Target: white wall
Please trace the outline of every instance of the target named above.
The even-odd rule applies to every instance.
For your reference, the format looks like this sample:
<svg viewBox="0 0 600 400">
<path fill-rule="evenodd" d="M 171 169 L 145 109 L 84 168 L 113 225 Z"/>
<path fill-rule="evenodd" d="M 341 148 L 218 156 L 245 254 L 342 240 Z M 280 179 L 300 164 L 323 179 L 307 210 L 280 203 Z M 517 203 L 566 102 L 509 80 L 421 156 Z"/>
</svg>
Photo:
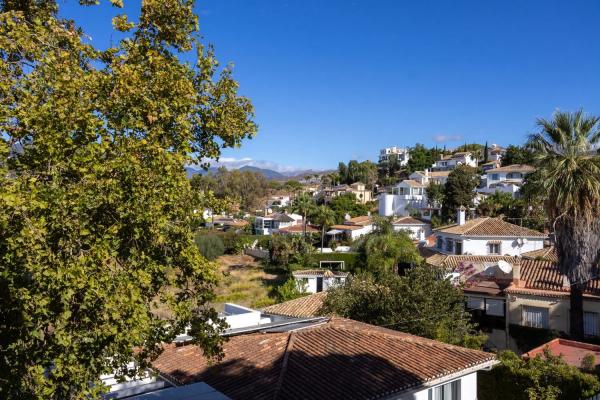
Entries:
<svg viewBox="0 0 600 400">
<path fill-rule="evenodd" d="M 306 291 L 309 293 L 317 293 L 317 276 L 309 277 L 302 277 L 298 276 L 300 277 L 295 277 L 296 281 L 297 281 L 299 286 L 302 279 L 307 279 Z M 323 278 L 323 292 L 335 286 L 335 278 Z M 340 277 L 340 285 L 343 285 L 345 281 L 346 277 Z"/>
<path fill-rule="evenodd" d="M 350 238 L 353 240 L 361 236 L 365 235 L 369 233 L 373 230 L 373 225 L 367 225 L 360 229 L 350 230 L 349 229 L 350 234 Z"/>
<path fill-rule="evenodd" d="M 398 232 L 403 231 L 407 231 L 412 240 L 423 240 L 431 234 L 431 227 L 428 225 L 419 226 L 411 225 L 393 225 L 394 231 Z"/>
<path fill-rule="evenodd" d="M 427 195 L 417 195 L 413 196 L 409 195 L 401 195 L 383 194 L 379 196 L 379 216 L 408 216 L 407 207 L 411 207 L 416 209 L 420 209 L 426 206 L 427 202 Z"/>
<path fill-rule="evenodd" d="M 490 241 L 500 241 L 501 243 L 500 255 L 520 256 L 523 253 L 531 251 L 543 249 L 544 238 L 527 239 L 527 243 L 524 243 L 522 247 L 518 246 L 516 238 L 506 239 L 499 240 L 497 237 L 484 237 L 475 239 L 463 238 L 459 235 L 455 235 L 439 233 L 435 236 L 442 236 L 444 239 L 444 243 L 441 250 L 436 248 L 436 250 L 447 254 L 445 241 L 448 237 L 456 241 L 462 241 L 462 254 L 479 255 L 488 255 L 487 243 Z"/>
<path fill-rule="evenodd" d="M 461 382 L 461 400 L 477 400 L 477 373 L 473 372 L 464 376 L 460 378 Z M 390 397 L 390 399 L 401 400 L 428 400 L 429 398 L 428 394 L 430 389 L 422 389 L 414 392 L 408 393 L 395 397 Z M 443 383 L 448 383 L 457 379 L 453 379 Z"/>
<path fill-rule="evenodd" d="M 234 329 L 259 325 L 261 322 L 261 315 L 260 311 L 255 310 L 251 309 L 241 306 L 229 303 L 226 303 L 224 309 L 225 316 L 225 320 L 229 326 L 230 329 Z"/>
</svg>

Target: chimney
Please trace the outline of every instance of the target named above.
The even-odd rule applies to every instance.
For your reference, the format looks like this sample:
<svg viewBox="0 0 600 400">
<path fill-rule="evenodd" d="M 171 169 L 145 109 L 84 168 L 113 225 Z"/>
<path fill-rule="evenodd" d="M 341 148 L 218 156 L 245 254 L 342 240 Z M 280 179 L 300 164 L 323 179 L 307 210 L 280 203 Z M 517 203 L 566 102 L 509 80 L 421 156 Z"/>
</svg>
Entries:
<svg viewBox="0 0 600 400">
<path fill-rule="evenodd" d="M 521 265 L 521 261 L 520 257 L 515 256 L 512 265 L 512 270 L 513 284 L 518 287 L 521 285 L 521 269 L 520 271 Z"/>
<path fill-rule="evenodd" d="M 464 206 L 462 206 L 458 208 L 457 212 L 457 216 L 456 223 L 461 226 L 465 224 L 466 220 L 466 210 Z"/>
</svg>

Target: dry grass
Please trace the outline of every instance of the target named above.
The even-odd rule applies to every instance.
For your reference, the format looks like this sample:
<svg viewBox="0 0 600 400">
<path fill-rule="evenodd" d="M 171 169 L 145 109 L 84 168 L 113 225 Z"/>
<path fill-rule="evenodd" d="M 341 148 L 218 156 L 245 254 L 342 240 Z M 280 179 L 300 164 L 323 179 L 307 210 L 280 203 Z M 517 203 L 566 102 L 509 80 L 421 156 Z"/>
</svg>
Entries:
<svg viewBox="0 0 600 400">
<path fill-rule="evenodd" d="M 260 264 L 251 257 L 246 255 L 225 255 L 218 258 L 217 262 L 220 264 L 220 270 L 222 274 L 222 278 L 216 290 L 217 298 L 214 305 L 217 310 L 221 310 L 225 302 L 230 302 L 254 308 L 261 308 L 275 303 L 275 299 L 272 293 L 274 286 L 280 283 L 284 278 L 284 276 L 265 272 Z"/>
</svg>

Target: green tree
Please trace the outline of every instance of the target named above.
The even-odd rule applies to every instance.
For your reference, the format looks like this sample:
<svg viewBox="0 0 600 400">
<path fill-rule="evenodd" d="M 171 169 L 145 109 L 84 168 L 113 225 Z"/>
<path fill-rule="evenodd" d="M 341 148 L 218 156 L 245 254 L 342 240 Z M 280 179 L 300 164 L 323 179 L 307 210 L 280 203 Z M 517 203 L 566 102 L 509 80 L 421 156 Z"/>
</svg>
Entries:
<svg viewBox="0 0 600 400">
<path fill-rule="evenodd" d="M 484 164 L 488 162 L 489 162 L 489 153 L 488 142 L 486 141 L 483 151 L 483 162 Z"/>
<path fill-rule="evenodd" d="M 516 164 L 532 164 L 534 161 L 534 154 L 528 147 L 524 146 L 509 145 L 506 149 L 506 151 L 501 160 L 502 166 L 506 166 Z"/>
<path fill-rule="evenodd" d="M 453 215 L 460 206 L 469 208 L 473 206 L 473 200 L 475 196 L 475 190 L 479 184 L 480 179 L 476 168 L 464 165 L 460 165 L 450 173 L 446 182 L 444 190 L 444 198 L 442 206 L 442 215 L 447 220 Z"/>
<path fill-rule="evenodd" d="M 314 212 L 316 206 L 315 202 L 311 196 L 305 193 L 299 196 L 293 200 L 292 207 L 292 211 L 300 213 L 303 217 L 303 235 L 305 239 L 306 237 L 307 216 Z"/>
<path fill-rule="evenodd" d="M 212 261 L 224 254 L 225 249 L 223 241 L 221 238 L 215 235 L 207 234 L 201 234 L 196 237 L 195 242 L 199 249 L 201 254 L 207 259 Z"/>
<path fill-rule="evenodd" d="M 410 157 L 408 163 L 408 172 L 420 171 L 431 168 L 434 163 L 444 152 L 436 147 L 437 148 L 427 148 L 423 145 L 418 143 L 414 147 L 410 149 Z"/>
<path fill-rule="evenodd" d="M 102 374 L 132 375 L 126 366 L 134 359 L 142 370 L 162 346 L 191 323 L 194 340 L 208 357 L 220 354 L 218 314 L 209 306 L 216 277 L 216 265 L 203 258 L 195 245 L 192 228 L 198 219 L 193 212 L 200 200 L 186 176 L 184 165 L 219 156 L 222 146 L 236 146 L 256 132 L 251 102 L 237 94 L 238 85 L 226 67 L 220 75 L 213 51 L 200 46 L 193 1 L 145 0 L 136 23 L 129 23 L 124 15 L 113 20 L 124 39 L 103 51 L 95 49 L 74 22 L 57 16 L 57 2 L 49 0 L 0 1 L 0 321 L 0 397 L 4 399 L 85 399 L 97 397 L 105 388 L 99 379 Z M 182 63 L 178 56 L 184 52 L 196 55 L 195 63 Z M 169 310 L 161 319 L 154 311 L 156 306 Z"/>
<path fill-rule="evenodd" d="M 356 196 L 352 193 L 346 193 L 333 198 L 327 205 L 336 213 L 336 222 L 342 223 L 346 214 L 348 214 L 352 217 L 355 217 L 365 215 L 370 211 L 368 206 L 357 201 Z"/>
<path fill-rule="evenodd" d="M 298 281 L 292 277 L 287 280 L 281 285 L 276 288 L 277 298 L 279 302 L 283 302 L 296 299 L 307 295 L 307 284 L 301 281 Z"/>
<path fill-rule="evenodd" d="M 533 178 L 532 186 L 547 198 L 546 207 L 549 219 L 553 222 L 560 270 L 568 277 L 571 284 L 570 299 L 570 334 L 577 339 L 583 339 L 583 291 L 589 282 L 595 275 L 595 269 L 600 261 L 600 220 L 598 212 L 600 208 L 600 157 L 591 154 L 594 147 L 600 140 L 600 118 L 587 116 L 581 110 L 574 113 L 556 112 L 551 120 L 539 119 L 537 123 L 541 132 L 530 135 L 527 145 L 535 153 L 534 164 L 537 168 L 537 174 Z"/>
<path fill-rule="evenodd" d="M 367 266 L 369 270 L 377 273 L 388 272 L 398 272 L 398 264 L 407 264 L 411 265 L 420 263 L 422 259 L 409 236 L 403 232 L 392 232 L 389 228 L 380 230 L 368 236 L 365 241 L 364 246 L 364 254 Z M 386 226 L 385 221 L 382 225 Z"/>
<path fill-rule="evenodd" d="M 323 252 L 325 233 L 326 227 L 333 225 L 336 221 L 336 215 L 334 211 L 325 205 L 320 205 L 322 206 L 317 207 L 313 215 L 314 221 L 321 226 L 321 252 Z"/>
<path fill-rule="evenodd" d="M 426 189 L 427 199 L 429 207 L 440 207 L 443 203 L 444 197 L 445 195 L 444 190 L 445 190 L 444 186 L 436 182 L 432 182 Z"/>
<path fill-rule="evenodd" d="M 524 400 L 558 400 L 587 399 L 600 392 L 600 382 L 595 375 L 585 373 L 573 366 L 568 365 L 561 357 L 552 355 L 548 350 L 542 356 L 537 356 L 528 360 L 524 360 L 511 351 L 505 351 L 500 353 L 498 357 L 500 364 L 496 365 L 490 372 L 484 372 L 479 375 L 478 390 L 479 398 L 483 400 L 501 400 L 505 399 Z"/>
<path fill-rule="evenodd" d="M 322 311 L 326 313 L 334 313 L 340 316 L 413 334 L 454 344 L 478 348 L 483 344 L 485 337 L 475 331 L 470 321 L 470 316 L 464 307 L 464 297 L 461 290 L 455 287 L 447 280 L 438 279 L 442 271 L 421 266 L 410 269 L 404 276 L 388 273 L 375 276 L 369 273 L 359 274 L 347 280 L 344 286 L 329 289 Z"/>
</svg>

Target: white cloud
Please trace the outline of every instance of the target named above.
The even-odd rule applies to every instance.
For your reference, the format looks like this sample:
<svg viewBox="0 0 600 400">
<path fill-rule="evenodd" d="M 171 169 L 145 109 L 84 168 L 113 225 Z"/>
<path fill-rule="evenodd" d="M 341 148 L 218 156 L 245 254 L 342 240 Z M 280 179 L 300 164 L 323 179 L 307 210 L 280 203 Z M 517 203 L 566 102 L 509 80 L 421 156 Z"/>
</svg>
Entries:
<svg viewBox="0 0 600 400">
<path fill-rule="evenodd" d="M 459 141 L 463 140 L 464 137 L 461 135 L 449 135 L 440 134 L 432 136 L 433 140 L 437 143 L 441 143 L 448 142 Z"/>
</svg>

